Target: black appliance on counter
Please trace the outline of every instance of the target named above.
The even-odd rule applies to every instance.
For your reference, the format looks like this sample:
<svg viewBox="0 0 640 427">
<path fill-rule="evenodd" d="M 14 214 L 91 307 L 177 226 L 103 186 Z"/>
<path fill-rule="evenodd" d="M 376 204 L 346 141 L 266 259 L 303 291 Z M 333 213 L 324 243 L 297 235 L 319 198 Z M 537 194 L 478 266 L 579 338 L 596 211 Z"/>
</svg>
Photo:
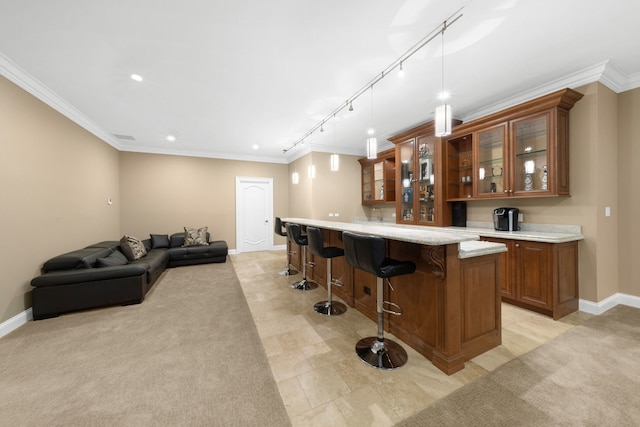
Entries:
<svg viewBox="0 0 640 427">
<path fill-rule="evenodd" d="M 466 227 L 467 210 L 466 209 L 466 202 L 452 202 L 451 206 L 452 208 L 452 226 L 461 227 Z"/>
<path fill-rule="evenodd" d="M 515 231 L 520 230 L 518 223 L 519 208 L 510 207 L 502 207 L 494 209 L 493 213 L 493 217 L 494 229 L 498 231 Z"/>
</svg>

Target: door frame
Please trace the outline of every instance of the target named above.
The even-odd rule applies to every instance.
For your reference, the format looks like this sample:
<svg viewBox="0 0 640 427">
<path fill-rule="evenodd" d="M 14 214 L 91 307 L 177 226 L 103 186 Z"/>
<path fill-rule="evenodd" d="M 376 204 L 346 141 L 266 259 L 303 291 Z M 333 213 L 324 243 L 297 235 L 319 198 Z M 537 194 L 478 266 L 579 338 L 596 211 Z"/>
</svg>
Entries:
<svg viewBox="0 0 640 427">
<path fill-rule="evenodd" d="M 258 183 L 267 185 L 267 205 L 266 209 L 268 214 L 267 221 L 272 229 L 273 227 L 273 178 L 258 177 L 236 176 L 236 214 L 235 218 L 236 226 L 236 252 L 240 253 L 244 251 L 244 248 L 242 244 L 243 240 L 242 230 L 240 225 L 243 212 L 240 201 L 242 200 L 242 184 L 247 183 Z M 273 233 L 267 233 L 267 242 L 268 250 L 272 250 L 274 243 Z"/>
</svg>

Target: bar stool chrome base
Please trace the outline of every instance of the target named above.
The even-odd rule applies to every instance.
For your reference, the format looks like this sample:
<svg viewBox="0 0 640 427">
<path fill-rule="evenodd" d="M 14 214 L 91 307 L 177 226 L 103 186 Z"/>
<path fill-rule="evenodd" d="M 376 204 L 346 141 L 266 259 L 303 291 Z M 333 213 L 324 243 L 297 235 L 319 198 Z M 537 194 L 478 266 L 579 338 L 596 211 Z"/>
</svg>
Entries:
<svg viewBox="0 0 640 427">
<path fill-rule="evenodd" d="M 345 305 L 340 302 L 334 301 L 322 301 L 314 304 L 314 309 L 317 313 L 322 314 L 328 316 L 333 316 L 340 315 L 346 312 L 347 308 Z"/>
<path fill-rule="evenodd" d="M 304 291 L 316 289 L 318 286 L 317 284 L 306 279 L 305 279 L 300 280 L 300 281 L 292 283 L 291 286 L 294 289 Z"/>
<path fill-rule="evenodd" d="M 282 276 L 288 276 L 298 274 L 298 271 L 294 269 L 285 269 L 281 271 L 278 274 Z"/>
<path fill-rule="evenodd" d="M 358 341 L 355 348 L 357 354 L 363 362 L 375 368 L 386 370 L 391 370 L 396 369 L 406 364 L 408 357 L 406 352 L 402 346 L 391 340 L 385 339 L 381 341 L 376 337 L 367 337 Z"/>
</svg>

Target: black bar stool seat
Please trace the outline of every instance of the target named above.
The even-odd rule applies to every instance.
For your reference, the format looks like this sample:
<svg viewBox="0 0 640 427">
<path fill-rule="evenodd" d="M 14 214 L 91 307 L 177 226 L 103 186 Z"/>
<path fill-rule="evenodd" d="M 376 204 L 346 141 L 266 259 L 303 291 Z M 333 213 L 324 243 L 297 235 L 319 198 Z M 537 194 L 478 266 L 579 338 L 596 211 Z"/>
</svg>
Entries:
<svg viewBox="0 0 640 427">
<path fill-rule="evenodd" d="M 357 234 L 345 231 L 343 237 L 347 262 L 352 266 L 376 276 L 377 287 L 376 304 L 378 333 L 376 337 L 369 337 L 361 339 L 356 345 L 356 353 L 364 362 L 373 367 L 389 370 L 403 366 L 407 360 L 407 354 L 403 347 L 394 341 L 384 338 L 384 312 L 396 315 L 400 315 L 400 311 L 393 311 L 385 308 L 385 304 L 400 309 L 397 305 L 383 300 L 383 280 L 386 279 L 389 284 L 389 278 L 401 275 L 415 273 L 416 265 L 411 261 L 402 261 L 388 258 L 385 240 L 377 236 Z"/>
<path fill-rule="evenodd" d="M 325 247 L 323 241 L 321 230 L 315 227 L 307 227 L 307 233 L 309 248 L 314 255 L 327 259 L 327 300 L 318 302 L 314 306 L 314 310 L 322 315 L 333 316 L 343 314 L 347 308 L 343 303 L 332 300 L 332 285 L 341 286 L 343 285 L 341 281 L 332 278 L 332 258 L 343 256 L 345 252 L 342 248 L 331 246 Z"/>
<path fill-rule="evenodd" d="M 286 227 L 287 236 L 290 242 L 295 243 L 302 247 L 303 254 L 302 257 L 302 271 L 303 277 L 300 281 L 290 284 L 292 288 L 300 290 L 311 290 L 317 288 L 317 284 L 307 280 L 306 272 L 307 266 L 313 267 L 313 263 L 308 263 L 306 256 L 306 249 L 308 245 L 308 236 L 302 234 L 300 225 L 298 224 L 287 223 L 285 227 Z"/>
<path fill-rule="evenodd" d="M 291 255 L 296 253 L 291 250 L 289 243 L 287 246 L 287 268 L 279 272 L 279 275 L 287 276 L 294 275 L 299 272 L 291 268 Z M 282 222 L 280 217 L 275 217 L 274 233 L 283 237 L 287 237 L 287 233 L 285 228 L 283 227 Z M 289 241 L 287 238 L 287 244 Z"/>
</svg>

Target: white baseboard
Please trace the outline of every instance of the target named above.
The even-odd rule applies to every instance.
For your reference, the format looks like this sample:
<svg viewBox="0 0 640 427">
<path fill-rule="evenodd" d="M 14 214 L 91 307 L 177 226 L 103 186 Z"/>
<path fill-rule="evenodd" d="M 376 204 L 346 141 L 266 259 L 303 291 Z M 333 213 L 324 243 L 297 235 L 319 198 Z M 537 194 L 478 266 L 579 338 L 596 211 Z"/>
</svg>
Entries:
<svg viewBox="0 0 640 427">
<path fill-rule="evenodd" d="M 0 325 L 0 338 L 19 328 L 21 326 L 25 324 L 29 321 L 33 319 L 32 308 L 29 308 L 23 312 L 18 314 L 7 320 Z"/>
<path fill-rule="evenodd" d="M 287 245 L 286 244 L 284 245 L 274 245 L 272 248 L 272 250 L 285 250 L 287 249 Z"/>
<path fill-rule="evenodd" d="M 597 303 L 586 300 L 579 300 L 579 310 L 588 313 L 598 315 L 603 313 L 617 305 L 621 304 L 637 308 L 640 308 L 640 297 L 619 293 L 617 293 Z"/>
</svg>

